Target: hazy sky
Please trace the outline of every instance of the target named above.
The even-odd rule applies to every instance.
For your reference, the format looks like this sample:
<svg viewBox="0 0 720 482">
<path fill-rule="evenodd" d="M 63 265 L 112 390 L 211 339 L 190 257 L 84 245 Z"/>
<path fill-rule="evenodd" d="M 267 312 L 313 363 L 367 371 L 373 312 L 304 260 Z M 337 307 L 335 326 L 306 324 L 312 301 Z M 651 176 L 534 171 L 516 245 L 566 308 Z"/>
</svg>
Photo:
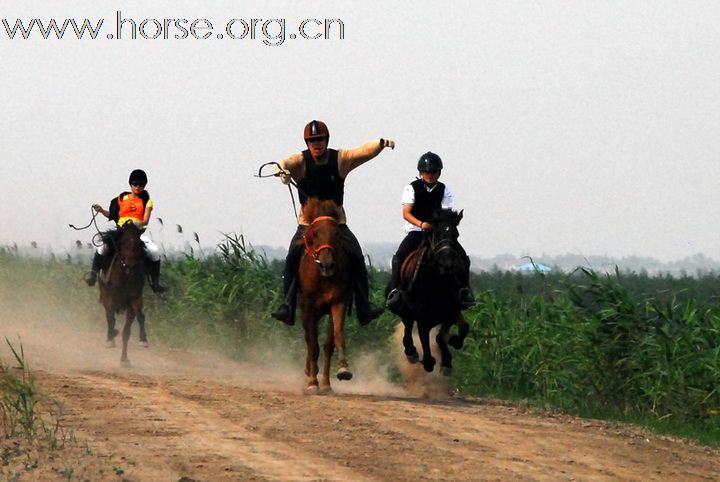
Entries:
<svg viewBox="0 0 720 482">
<path fill-rule="evenodd" d="M 403 186 L 414 178 L 417 158 L 428 149 L 440 154 L 446 166 L 442 178 L 456 193 L 456 207 L 465 209 L 460 238 L 471 255 L 646 255 L 668 260 L 698 253 L 720 258 L 720 7 L 717 2 L 623 1 L 406 1 L 140 2 L 0 1 L 0 16 L 12 27 L 16 20 L 105 19 L 100 38 L 76 40 L 69 27 L 64 39 L 42 39 L 36 30 L 28 40 L 10 39 L 0 24 L 0 182 L 6 214 L 0 229 L 0 244 L 36 241 L 63 248 L 76 239 L 90 240 L 91 231 L 73 232 L 66 225 L 88 223 L 91 203 L 105 204 L 127 186 L 128 172 L 139 167 L 148 171 L 148 188 L 168 231 L 177 224 L 198 233 L 204 246 L 218 242 L 224 232 L 243 233 L 251 243 L 286 247 L 295 226 L 288 190 L 276 180 L 253 178 L 260 164 L 303 150 L 302 127 L 312 118 L 328 123 L 332 147 L 354 147 L 374 138 L 392 137 L 398 145 L 350 174 L 346 183 L 346 208 L 349 224 L 361 242 L 402 240 L 400 196 Z M 214 26 L 210 39 L 173 39 L 180 30 L 171 30 L 168 39 L 110 39 L 118 10 L 139 24 L 146 19 L 209 19 Z M 255 39 L 216 39 L 232 19 L 286 19 L 284 44 L 269 47 L 259 29 Z M 291 40 L 289 36 L 304 18 L 343 20 L 346 39 Z M 268 23 L 268 34 L 279 33 L 279 23 Z M 159 224 L 152 222 L 151 234 L 161 236 Z M 145 31 L 152 36 L 155 23 L 149 22 Z"/>
</svg>

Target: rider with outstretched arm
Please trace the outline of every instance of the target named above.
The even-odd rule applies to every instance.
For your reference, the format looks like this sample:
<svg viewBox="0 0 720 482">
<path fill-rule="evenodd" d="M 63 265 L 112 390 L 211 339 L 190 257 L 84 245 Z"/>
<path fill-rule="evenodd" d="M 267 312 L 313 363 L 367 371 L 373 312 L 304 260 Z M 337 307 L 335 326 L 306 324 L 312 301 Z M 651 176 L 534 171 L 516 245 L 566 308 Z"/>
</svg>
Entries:
<svg viewBox="0 0 720 482">
<path fill-rule="evenodd" d="M 350 265 L 350 279 L 355 295 L 357 314 L 360 324 L 364 325 L 376 318 L 383 312 L 383 307 L 374 307 L 370 304 L 368 276 L 364 258 L 359 242 L 347 226 L 343 204 L 345 180 L 351 171 L 375 157 L 387 147 L 393 149 L 395 144 L 393 140 L 383 138 L 371 141 L 352 149 L 328 149 L 329 131 L 324 121 L 313 120 L 304 127 L 304 139 L 307 149 L 280 161 L 280 178 L 286 184 L 293 180 L 297 186 L 301 204 L 304 204 L 308 197 L 315 197 L 334 200 L 341 208 L 340 228 L 343 235 Z M 303 247 L 298 243 L 307 228 L 308 222 L 303 218 L 302 209 L 298 216 L 298 225 L 287 254 L 283 276 L 284 302 L 272 313 L 273 317 L 289 325 L 294 324 L 296 303 L 296 281 Z"/>
</svg>

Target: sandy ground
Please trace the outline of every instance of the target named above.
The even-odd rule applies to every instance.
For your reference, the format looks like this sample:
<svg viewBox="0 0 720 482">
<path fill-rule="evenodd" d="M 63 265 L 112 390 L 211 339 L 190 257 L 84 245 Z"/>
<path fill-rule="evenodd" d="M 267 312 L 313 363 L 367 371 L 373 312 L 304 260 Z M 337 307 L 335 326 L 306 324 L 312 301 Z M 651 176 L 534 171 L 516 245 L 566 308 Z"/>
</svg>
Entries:
<svg viewBox="0 0 720 482">
<path fill-rule="evenodd" d="M 274 367 L 238 364 L 211 353 L 193 353 L 163 348 L 153 342 L 149 324 L 151 348 L 140 348 L 134 332 L 129 351 L 132 368 L 120 368 L 120 348 L 104 348 L 104 326 L 86 332 L 41 321 L 0 320 L 0 335 L 21 343 L 41 390 L 64 405 L 64 425 L 74 434 L 66 449 L 29 455 L 14 455 L 12 442 L 0 441 L 4 453 L 0 473 L 4 480 L 261 481 L 572 480 L 720 480 L 720 451 L 616 424 L 534 412 L 515 404 L 447 395 L 440 379 L 409 371 L 413 386 L 393 386 L 369 356 L 354 362 L 355 378 L 348 382 L 335 381 L 333 395 L 302 395 L 302 367 L 279 362 Z M 3 339 L 0 356 L 7 366 L 12 359 Z"/>
</svg>

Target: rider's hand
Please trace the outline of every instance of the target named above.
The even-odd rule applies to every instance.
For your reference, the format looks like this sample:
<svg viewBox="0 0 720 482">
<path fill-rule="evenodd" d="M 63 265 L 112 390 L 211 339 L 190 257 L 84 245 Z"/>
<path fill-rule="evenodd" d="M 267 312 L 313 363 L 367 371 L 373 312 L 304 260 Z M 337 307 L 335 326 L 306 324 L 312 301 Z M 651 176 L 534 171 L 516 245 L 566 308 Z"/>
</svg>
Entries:
<svg viewBox="0 0 720 482">
<path fill-rule="evenodd" d="M 383 148 L 388 147 L 392 149 L 394 149 L 395 145 L 395 141 L 391 139 L 382 138 L 380 139 L 381 147 Z"/>
<path fill-rule="evenodd" d="M 94 204 L 93 203 L 92 208 L 95 212 L 99 212 L 103 209 L 102 208 L 99 204 Z"/>
<path fill-rule="evenodd" d="M 281 166 L 276 166 L 276 175 L 279 176 L 283 184 L 287 184 L 291 181 L 290 171 L 287 170 L 280 167 Z"/>
</svg>

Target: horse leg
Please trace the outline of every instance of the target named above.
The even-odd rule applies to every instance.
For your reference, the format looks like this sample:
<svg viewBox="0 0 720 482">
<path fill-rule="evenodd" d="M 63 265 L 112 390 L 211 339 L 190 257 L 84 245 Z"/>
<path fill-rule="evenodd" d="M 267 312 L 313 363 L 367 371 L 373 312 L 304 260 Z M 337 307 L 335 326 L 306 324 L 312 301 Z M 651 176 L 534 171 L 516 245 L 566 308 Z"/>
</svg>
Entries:
<svg viewBox="0 0 720 482">
<path fill-rule="evenodd" d="M 109 305 L 105 307 L 106 313 L 106 319 L 108 327 L 107 334 L 106 347 L 111 348 L 115 347 L 115 343 L 114 338 L 118 335 L 118 331 L 115 327 L 115 311 L 112 305 Z"/>
<path fill-rule="evenodd" d="M 306 393 L 315 393 L 318 389 L 318 379 L 317 381 L 318 367 L 317 362 L 319 353 L 318 334 L 318 321 L 313 314 L 307 314 L 303 313 L 303 324 L 305 333 L 306 349 L 306 366 L 305 370 L 306 378 Z"/>
<path fill-rule="evenodd" d="M 423 356 L 422 360 L 423 366 L 426 372 L 432 372 L 434 368 L 436 361 L 431 352 L 429 340 L 429 336 L 430 328 L 419 323 L 418 324 L 418 333 L 420 340 L 423 352 Z"/>
<path fill-rule="evenodd" d="M 327 330 L 326 339 L 323 346 L 324 356 L 323 371 L 320 383 L 320 388 L 321 392 L 327 392 L 331 391 L 330 378 L 329 374 L 332 356 L 334 351 L 335 341 L 333 335 L 333 327 L 329 322 Z"/>
<path fill-rule="evenodd" d="M 458 335 L 451 335 L 448 339 L 448 344 L 454 348 L 459 350 L 463 347 L 464 341 L 467 336 L 469 332 L 469 324 L 465 320 L 462 312 L 459 312 L 456 319 L 456 324 L 458 327 Z"/>
<path fill-rule="evenodd" d="M 404 325 L 404 333 L 402 341 L 403 342 L 404 350 L 405 355 L 409 363 L 414 364 L 419 362 L 420 358 L 416 348 L 413 341 L 412 332 L 414 321 L 412 318 L 401 318 Z"/>
<path fill-rule="evenodd" d="M 440 328 L 435 340 L 440 350 L 441 354 L 440 373 L 445 376 L 450 376 L 452 373 L 452 356 L 448 348 L 447 341 L 449 337 L 449 332 L 450 324 L 443 323 Z"/>
<path fill-rule="evenodd" d="M 337 350 L 338 356 L 338 366 L 336 375 L 339 380 L 348 380 L 352 379 L 353 375 L 349 369 L 347 361 L 344 337 L 344 322 L 346 310 L 346 307 L 344 303 L 339 303 L 332 306 L 331 311 L 334 346 Z"/>
<path fill-rule="evenodd" d="M 130 362 L 127 355 L 127 347 L 131 332 L 131 326 L 135 316 L 135 310 L 131 307 L 127 307 L 126 319 L 125 324 L 122 333 L 122 349 L 121 362 L 122 366 L 126 367 L 130 367 Z"/>
</svg>

